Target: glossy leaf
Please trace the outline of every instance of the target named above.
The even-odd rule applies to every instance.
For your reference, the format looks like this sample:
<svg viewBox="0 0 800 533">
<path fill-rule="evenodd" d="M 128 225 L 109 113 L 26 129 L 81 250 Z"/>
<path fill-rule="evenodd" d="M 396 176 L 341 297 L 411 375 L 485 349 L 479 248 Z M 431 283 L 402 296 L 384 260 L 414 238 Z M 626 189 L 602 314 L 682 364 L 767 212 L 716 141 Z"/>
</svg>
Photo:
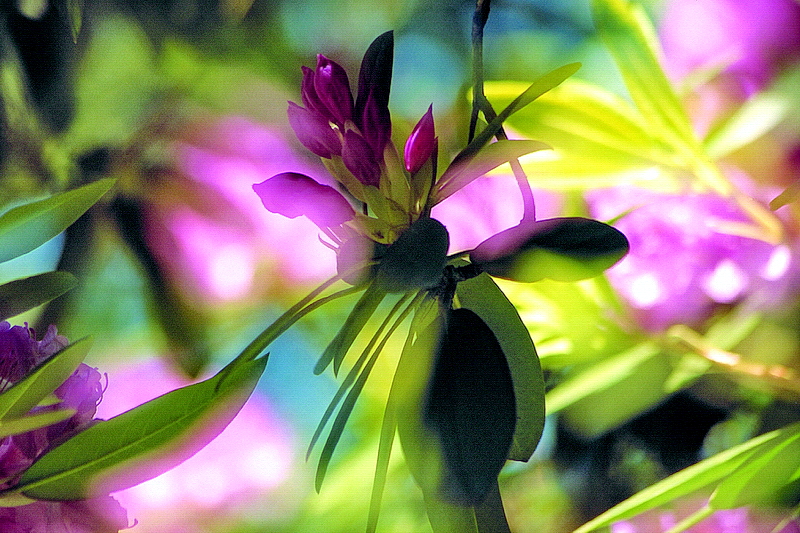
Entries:
<svg viewBox="0 0 800 533">
<path fill-rule="evenodd" d="M 86 337 L 71 344 L 49 358 L 22 379 L 0 394 L 0 420 L 16 419 L 26 414 L 63 383 L 75 371 L 86 356 L 91 345 L 91 338 Z"/>
<path fill-rule="evenodd" d="M 376 285 L 386 292 L 403 292 L 431 287 L 437 284 L 442 277 L 449 245 L 449 235 L 443 224 L 432 218 L 424 217 L 417 220 L 401 234 L 395 242 L 390 245 L 381 259 L 376 278 Z"/>
<path fill-rule="evenodd" d="M 742 444 L 713 456 L 680 471 L 657 483 L 646 488 L 576 529 L 573 533 L 589 533 L 608 526 L 617 521 L 626 519 L 711 486 L 730 475 L 753 458 L 759 451 L 771 446 L 790 433 L 797 432 L 800 428 L 800 424 L 793 425 L 756 437 Z"/>
<path fill-rule="evenodd" d="M 17 315 L 57 298 L 77 285 L 77 280 L 74 275 L 67 272 L 48 272 L 16 280 L 0 285 L 0 320 L 6 320 Z"/>
<path fill-rule="evenodd" d="M 96 181 L 87 185 L 41 200 L 15 207 L 0 216 L 0 262 L 6 261 L 35 249 L 63 231 L 94 204 L 111 188 L 116 180 L 108 178 Z"/>
<path fill-rule="evenodd" d="M 477 314 L 465 307 L 448 311 L 440 338 L 423 412 L 423 422 L 440 440 L 446 473 L 441 481 L 440 491 L 444 498 L 460 505 L 474 506 L 482 502 L 496 481 L 497 477 L 507 458 L 513 439 L 516 421 L 516 404 L 511 373 L 501 346 L 493 332 Z"/>
<path fill-rule="evenodd" d="M 545 416 L 545 400 L 544 381 L 538 357 L 529 333 L 514 306 L 488 274 L 483 274 L 459 283 L 456 293 L 459 305 L 476 313 L 492 331 L 501 345 L 510 369 L 516 401 L 516 426 L 511 449 L 508 458 L 519 461 L 527 461 L 535 450 L 543 432 Z"/>
<path fill-rule="evenodd" d="M 15 490 L 31 498 L 50 500 L 75 500 L 123 489 L 149 479 L 178 464 L 193 454 L 227 425 L 248 398 L 266 365 L 267 356 L 253 361 L 240 362 L 207 380 L 175 390 L 110 419 L 96 424 L 47 453 L 24 472 Z"/>
<path fill-rule="evenodd" d="M 577 217 L 563 217 L 522 223 L 488 238 L 470 253 L 470 259 L 491 275 L 515 281 L 532 282 L 547 278 L 559 281 L 575 281 L 596 276 L 614 264 L 627 253 L 629 246 L 627 239 L 622 233 L 611 226 L 595 220 Z"/>
<path fill-rule="evenodd" d="M 7 419 L 0 421 L 0 438 L 25 433 L 63 421 L 73 416 L 76 411 L 71 409 L 62 409 L 58 410 L 41 412 L 20 418 L 11 419 Z"/>
</svg>

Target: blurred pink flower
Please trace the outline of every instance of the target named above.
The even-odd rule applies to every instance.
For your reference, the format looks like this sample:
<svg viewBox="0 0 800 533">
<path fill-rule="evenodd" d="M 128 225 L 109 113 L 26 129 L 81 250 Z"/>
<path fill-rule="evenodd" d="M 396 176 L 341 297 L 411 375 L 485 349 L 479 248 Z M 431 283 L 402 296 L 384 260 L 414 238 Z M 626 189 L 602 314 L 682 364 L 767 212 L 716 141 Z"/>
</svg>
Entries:
<svg viewBox="0 0 800 533">
<path fill-rule="evenodd" d="M 280 131 L 237 117 L 228 117 L 212 123 L 200 123 L 183 138 L 173 144 L 174 165 L 179 175 L 172 174 L 160 182 L 152 197 L 157 207 L 149 213 L 147 236 L 159 261 L 186 291 L 214 301 L 231 301 L 250 297 L 255 298 L 269 291 L 283 290 L 294 285 L 317 283 L 335 271 L 335 255 L 319 242 L 317 227 L 306 218 L 290 219 L 265 211 L 258 198 L 252 194 L 252 185 L 283 170 L 300 170 L 324 183 L 326 172 L 320 165 L 300 157 Z"/>
<path fill-rule="evenodd" d="M 666 4 L 659 30 L 668 72 L 676 78 L 680 78 L 697 69 L 726 65 L 725 75 L 735 81 L 744 96 L 750 95 L 767 84 L 780 68 L 800 55 L 800 5 L 794 0 L 668 0 Z"/>
<path fill-rule="evenodd" d="M 201 450 L 178 466 L 148 481 L 113 494 L 139 523 L 136 530 L 141 533 L 189 533 L 207 531 L 210 524 L 221 524 L 237 519 L 245 508 L 249 517 L 257 521 L 259 512 L 274 518 L 275 510 L 265 503 L 267 494 L 286 490 L 295 458 L 289 428 L 272 410 L 264 397 L 256 391 L 229 425 Z M 154 358 L 130 367 L 122 367 L 110 373 L 116 387 L 107 392 L 98 414 L 104 418 L 108 418 L 171 390 L 188 384 L 186 380 L 169 369 L 161 359 Z M 277 499 L 285 508 L 286 502 L 278 495 Z"/>
<path fill-rule="evenodd" d="M 104 392 L 100 372 L 82 363 L 71 376 L 55 390 L 54 395 L 61 401 L 51 406 L 34 408 L 35 412 L 69 407 L 77 412 L 69 419 L 46 427 L 0 439 L 0 488 L 13 487 L 20 474 L 49 449 L 91 425 Z M 126 511 L 112 498 L 107 496 L 72 502 L 42 501 L 18 507 L 0 507 L 0 531 L 27 533 L 112 533 L 128 527 Z M 57 334 L 55 326 L 50 326 L 42 339 L 37 342 L 35 332 L 27 326 L 12 326 L 7 322 L 0 322 L 0 392 L 21 379 L 38 365 L 68 345 L 67 339 Z"/>
<path fill-rule="evenodd" d="M 699 523 L 687 529 L 685 533 L 800 533 L 800 523 L 796 520 L 792 520 L 778 528 L 782 523 L 780 517 L 774 517 L 753 512 L 744 507 L 735 509 L 718 511 Z M 672 512 L 650 512 L 625 521 L 617 522 L 611 526 L 611 533 L 656 533 L 668 531 L 678 523 L 679 518 Z"/>
<path fill-rule="evenodd" d="M 612 219 L 629 210 L 615 225 L 630 240 L 630 250 L 627 256 L 607 272 L 608 278 L 621 296 L 628 302 L 642 327 L 650 331 L 661 331 L 674 324 L 697 325 L 709 316 L 718 304 L 736 304 L 745 302 L 754 308 L 773 307 L 798 289 L 800 261 L 795 250 L 786 244 L 775 245 L 756 239 L 732 234 L 724 227 L 749 222 L 748 217 L 733 200 L 710 193 L 665 194 L 634 187 L 620 187 L 589 192 L 587 196 L 592 215 L 602 220 Z"/>
</svg>

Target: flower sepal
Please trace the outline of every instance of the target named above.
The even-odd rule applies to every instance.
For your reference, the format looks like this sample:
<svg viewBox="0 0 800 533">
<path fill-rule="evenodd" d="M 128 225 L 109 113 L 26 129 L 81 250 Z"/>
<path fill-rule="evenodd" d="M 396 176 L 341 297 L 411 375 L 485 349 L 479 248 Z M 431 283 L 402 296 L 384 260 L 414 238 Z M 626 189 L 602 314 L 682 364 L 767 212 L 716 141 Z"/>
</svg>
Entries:
<svg viewBox="0 0 800 533">
<path fill-rule="evenodd" d="M 576 281 L 596 276 L 612 266 L 626 254 L 629 248 L 628 240 L 620 231 L 607 224 L 591 219 L 579 217 L 559 217 L 536 221 L 524 220 L 518 225 L 492 236 L 470 252 L 470 260 L 492 276 L 522 282 L 534 282 L 545 278 L 560 281 Z"/>
</svg>

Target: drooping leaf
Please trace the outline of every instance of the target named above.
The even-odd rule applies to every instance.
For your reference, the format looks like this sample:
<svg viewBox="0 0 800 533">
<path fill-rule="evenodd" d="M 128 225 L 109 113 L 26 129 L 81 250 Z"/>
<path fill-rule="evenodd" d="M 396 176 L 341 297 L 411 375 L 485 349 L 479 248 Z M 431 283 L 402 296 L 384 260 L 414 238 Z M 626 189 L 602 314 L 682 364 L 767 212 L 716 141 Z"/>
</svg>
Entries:
<svg viewBox="0 0 800 533">
<path fill-rule="evenodd" d="M 447 312 L 444 329 L 440 337 L 423 412 L 423 423 L 439 438 L 445 466 L 444 475 L 439 490 L 444 498 L 459 505 L 472 506 L 480 504 L 494 484 L 508 456 L 513 439 L 516 421 L 516 404 L 511 373 L 501 346 L 493 332 L 477 314 L 467 308 L 458 308 Z"/>
<path fill-rule="evenodd" d="M 76 411 L 71 409 L 59 409 L 61 410 L 46 411 L 14 419 L 7 419 L 0 421 L 0 438 L 25 433 L 63 421 L 74 415 Z"/>
<path fill-rule="evenodd" d="M 437 186 L 439 187 L 435 197 L 435 204 L 442 201 L 472 181 L 503 164 L 527 154 L 541 150 L 550 149 L 548 145 L 538 141 L 522 140 L 501 140 L 486 147 L 476 154 L 453 162 L 440 178 Z"/>
<path fill-rule="evenodd" d="M 0 263 L 9 260 L 35 249 L 63 231 L 103 196 L 114 184 L 115 180 L 108 177 L 72 190 L 57 194 L 49 198 L 15 207 L 0 216 Z"/>
<path fill-rule="evenodd" d="M 435 219 L 424 217 L 414 222 L 387 249 L 381 260 L 376 276 L 376 285 L 386 292 L 403 292 L 431 287 L 437 284 L 442 277 L 449 245 L 449 235 L 443 224 Z"/>
<path fill-rule="evenodd" d="M 5 320 L 57 298 L 77 285 L 77 280 L 74 275 L 67 272 L 48 272 L 16 280 L 0 285 L 0 320 Z"/>
<path fill-rule="evenodd" d="M 239 362 L 205 381 L 175 390 L 110 419 L 96 424 L 48 452 L 24 472 L 14 491 L 32 498 L 59 500 L 73 500 L 123 489 L 151 478 L 173 467 L 192 455 L 225 427 L 246 401 L 268 362 L 266 356 L 253 361 Z"/>
<path fill-rule="evenodd" d="M 314 369 L 314 374 L 321 374 L 333 361 L 334 365 L 334 373 L 338 374 L 339 367 L 349 349 L 386 294 L 376 283 L 371 283 L 360 298 L 337 334 L 327 347 L 318 361 Z"/>
<path fill-rule="evenodd" d="M 798 432 L 800 424 L 792 425 L 754 438 L 740 445 L 720 453 L 684 469 L 655 484 L 648 487 L 581 526 L 573 533 L 589 533 L 608 526 L 616 521 L 623 520 L 666 504 L 677 499 L 713 485 L 731 474 L 758 454 L 760 450 L 767 449 L 790 433 Z"/>
<path fill-rule="evenodd" d="M 0 394 L 0 420 L 20 418 L 37 405 L 57 388 L 75 371 L 87 354 L 91 345 L 91 337 L 86 337 L 71 344 L 49 358 L 22 379 Z"/>
<path fill-rule="evenodd" d="M 490 237 L 470 253 L 470 259 L 491 275 L 515 281 L 534 282 L 546 278 L 558 281 L 575 281 L 596 276 L 617 262 L 627 253 L 629 246 L 627 239 L 620 231 L 599 221 L 578 217 L 562 217 L 535 221 L 524 221 L 518 225 Z"/>
<path fill-rule="evenodd" d="M 492 331 L 501 345 L 510 369 L 516 401 L 516 427 L 508 459 L 526 462 L 534 452 L 543 432 L 545 415 L 545 404 L 544 381 L 538 357 L 529 333 L 514 306 L 488 274 L 483 273 L 477 277 L 458 283 L 456 295 L 460 306 L 476 313 Z"/>
</svg>

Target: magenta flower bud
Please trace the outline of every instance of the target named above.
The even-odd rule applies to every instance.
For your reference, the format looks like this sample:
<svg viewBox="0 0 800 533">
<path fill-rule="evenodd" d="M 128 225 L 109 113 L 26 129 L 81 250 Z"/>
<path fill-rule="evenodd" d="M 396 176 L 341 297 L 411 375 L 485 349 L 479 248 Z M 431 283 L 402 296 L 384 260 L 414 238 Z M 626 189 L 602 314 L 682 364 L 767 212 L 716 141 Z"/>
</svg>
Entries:
<svg viewBox="0 0 800 533">
<path fill-rule="evenodd" d="M 346 71 L 337 63 L 320 54 L 317 57 L 317 65 L 313 79 L 316 96 L 324 108 L 319 110 L 324 113 L 333 122 L 341 127 L 346 121 L 352 119 L 354 103 Z"/>
<path fill-rule="evenodd" d="M 340 155 L 342 148 L 339 138 L 326 119 L 305 108 L 299 106 L 293 102 L 289 102 L 287 113 L 290 125 L 294 131 L 298 139 L 306 148 L 317 156 L 329 159 L 334 155 Z"/>
<path fill-rule="evenodd" d="M 419 121 L 414 128 L 405 145 L 404 154 L 404 158 L 406 170 L 412 174 L 416 173 L 431 156 L 438 146 L 438 140 L 435 136 L 434 122 L 431 105 L 428 110 Z"/>
<path fill-rule="evenodd" d="M 371 145 L 366 140 L 353 130 L 349 130 L 345 133 L 342 151 L 342 160 L 347 169 L 363 184 L 368 185 L 379 186 L 381 170 L 378 162 L 383 158 L 376 158 Z"/>
<path fill-rule="evenodd" d="M 355 215 L 355 211 L 346 198 L 333 188 L 319 183 L 307 176 L 299 173 L 286 172 L 274 176 L 260 183 L 253 185 L 253 189 L 260 198 L 265 208 L 269 211 L 290 218 L 295 218 L 302 215 L 307 217 L 321 229 L 338 226 L 352 219 Z"/>
</svg>

